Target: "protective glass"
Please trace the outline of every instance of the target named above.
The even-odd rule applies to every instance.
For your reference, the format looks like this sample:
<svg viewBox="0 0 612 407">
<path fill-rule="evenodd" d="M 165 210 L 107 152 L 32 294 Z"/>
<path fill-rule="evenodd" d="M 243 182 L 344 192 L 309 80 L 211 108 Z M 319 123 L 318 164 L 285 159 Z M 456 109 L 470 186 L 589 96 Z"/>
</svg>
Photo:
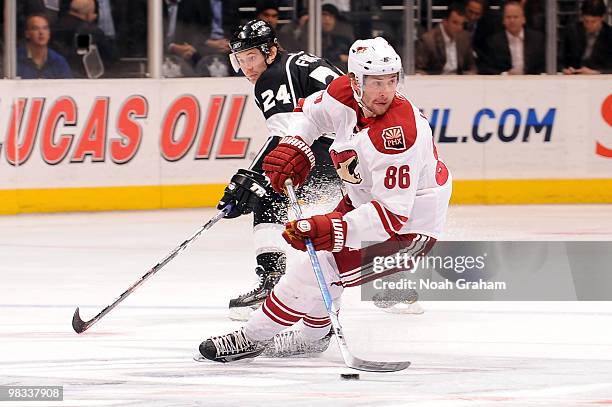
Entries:
<svg viewBox="0 0 612 407">
<path fill-rule="evenodd" d="M 364 81 L 363 90 L 366 92 L 384 92 L 397 91 L 399 84 L 399 75 L 395 74 L 382 77 L 373 77 L 368 75 L 364 76 Z"/>
<path fill-rule="evenodd" d="M 230 54 L 230 60 L 232 67 L 236 73 L 242 68 L 249 68 L 260 63 L 264 62 L 265 58 L 260 52 L 252 53 L 246 55 L 247 52 L 256 48 L 256 47 L 245 50 L 243 50 L 237 53 Z"/>
</svg>

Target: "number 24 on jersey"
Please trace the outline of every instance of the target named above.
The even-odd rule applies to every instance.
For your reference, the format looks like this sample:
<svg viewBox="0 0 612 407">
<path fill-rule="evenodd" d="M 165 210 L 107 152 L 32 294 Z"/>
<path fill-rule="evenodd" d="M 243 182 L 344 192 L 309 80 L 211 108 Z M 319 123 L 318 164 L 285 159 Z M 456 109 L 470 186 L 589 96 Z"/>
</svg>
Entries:
<svg viewBox="0 0 612 407">
<path fill-rule="evenodd" d="M 273 90 L 269 89 L 265 91 L 261 94 L 263 101 L 263 111 L 266 112 L 275 106 L 276 106 L 276 101 L 282 102 L 284 104 L 288 104 L 292 103 L 291 96 L 288 92 L 286 84 L 282 84 L 279 88 L 275 96 Z"/>
</svg>

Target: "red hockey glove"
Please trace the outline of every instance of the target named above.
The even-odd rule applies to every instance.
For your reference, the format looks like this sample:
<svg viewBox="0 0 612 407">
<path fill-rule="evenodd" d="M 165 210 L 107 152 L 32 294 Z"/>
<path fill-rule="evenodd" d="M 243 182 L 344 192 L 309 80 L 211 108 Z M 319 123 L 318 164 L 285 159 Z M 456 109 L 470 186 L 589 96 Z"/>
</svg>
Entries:
<svg viewBox="0 0 612 407">
<path fill-rule="evenodd" d="M 285 225 L 285 230 L 282 237 L 293 247 L 299 250 L 306 251 L 306 247 L 303 239 L 306 237 L 310 238 L 316 250 L 336 252 L 341 251 L 344 246 L 346 233 L 346 223 L 339 212 L 334 212 L 324 215 L 316 215 L 310 218 L 290 222 Z"/>
<path fill-rule="evenodd" d="M 270 180 L 272 188 L 277 192 L 283 193 L 285 186 L 285 182 L 289 177 L 296 187 L 304 182 L 315 162 L 314 154 L 308 145 L 299 137 L 283 137 L 279 143 L 264 159 L 262 168 Z"/>
</svg>

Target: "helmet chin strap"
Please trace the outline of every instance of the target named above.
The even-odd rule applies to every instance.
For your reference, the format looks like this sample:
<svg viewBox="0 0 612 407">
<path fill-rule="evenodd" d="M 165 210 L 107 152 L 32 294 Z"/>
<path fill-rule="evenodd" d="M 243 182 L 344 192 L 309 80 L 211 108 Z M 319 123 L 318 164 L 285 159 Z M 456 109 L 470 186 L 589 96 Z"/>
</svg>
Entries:
<svg viewBox="0 0 612 407">
<path fill-rule="evenodd" d="M 363 109 L 361 110 L 367 111 L 371 116 L 369 117 L 374 117 L 378 115 L 375 113 L 366 106 L 362 101 L 358 101 L 358 105 Z"/>
<path fill-rule="evenodd" d="M 364 104 L 362 100 L 362 96 L 359 96 L 355 90 L 356 89 L 352 89 L 354 97 L 361 109 L 365 112 L 369 113 L 373 117 L 378 115 L 375 113 Z M 362 90 L 360 86 L 360 92 L 363 96 L 363 88 Z"/>
</svg>

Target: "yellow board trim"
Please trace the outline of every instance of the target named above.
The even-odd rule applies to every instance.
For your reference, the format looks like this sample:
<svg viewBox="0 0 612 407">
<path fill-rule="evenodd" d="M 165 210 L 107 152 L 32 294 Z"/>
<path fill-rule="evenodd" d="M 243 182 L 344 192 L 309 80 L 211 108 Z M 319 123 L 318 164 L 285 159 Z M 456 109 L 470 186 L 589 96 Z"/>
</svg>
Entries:
<svg viewBox="0 0 612 407">
<path fill-rule="evenodd" d="M 612 203 L 612 179 L 526 179 L 524 180 L 454 180 L 453 185 L 453 193 L 450 203 L 457 204 L 573 204 Z"/>
<path fill-rule="evenodd" d="M 176 185 L 154 186 L 100 187 L 74 188 L 36 189 L 0 190 L 0 214 L 34 213 L 43 212 L 101 211 L 122 210 L 145 210 L 165 208 L 179 208 L 216 206 L 225 186 L 224 184 L 213 184 L 209 185 Z"/>
<path fill-rule="evenodd" d="M 180 185 L 146 186 L 68 188 L 0 190 L 0 214 L 51 212 L 130 210 L 139 210 L 169 208 L 215 207 L 224 189 L 225 184 L 208 184 L 206 185 Z M 453 184 L 453 195 L 450 203 L 457 204 L 559 204 L 612 203 L 612 179 L 563 179 L 553 180 L 531 179 L 529 180 L 455 180 Z"/>
</svg>

